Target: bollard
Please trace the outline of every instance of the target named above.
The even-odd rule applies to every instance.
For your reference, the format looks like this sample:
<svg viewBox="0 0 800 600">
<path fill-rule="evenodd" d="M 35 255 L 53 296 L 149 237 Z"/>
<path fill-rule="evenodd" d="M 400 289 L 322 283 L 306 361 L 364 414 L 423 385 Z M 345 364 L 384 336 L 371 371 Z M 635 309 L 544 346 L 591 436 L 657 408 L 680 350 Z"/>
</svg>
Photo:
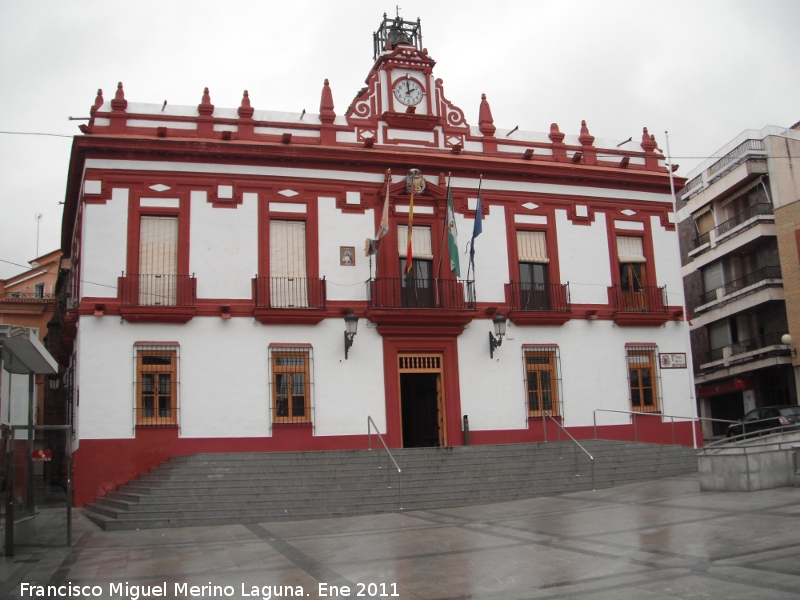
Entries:
<svg viewBox="0 0 800 600">
<path fill-rule="evenodd" d="M 463 415 L 463 420 L 464 442 L 464 446 L 470 446 L 470 433 L 469 426 L 468 415 Z"/>
</svg>

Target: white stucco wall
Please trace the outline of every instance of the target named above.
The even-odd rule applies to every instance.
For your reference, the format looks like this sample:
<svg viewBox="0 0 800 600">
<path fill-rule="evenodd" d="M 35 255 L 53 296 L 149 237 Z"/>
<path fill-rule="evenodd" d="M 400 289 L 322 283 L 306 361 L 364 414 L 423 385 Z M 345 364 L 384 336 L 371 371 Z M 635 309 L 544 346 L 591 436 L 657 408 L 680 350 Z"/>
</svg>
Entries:
<svg viewBox="0 0 800 600">
<path fill-rule="evenodd" d="M 81 296 L 110 298 L 117 297 L 117 279 L 126 268 L 126 248 L 128 217 L 128 207 L 129 189 L 113 188 L 110 199 L 104 204 L 85 204 L 83 214 L 81 263 Z"/>
<path fill-rule="evenodd" d="M 490 205 L 489 214 L 484 217 L 482 227 L 482 232 L 475 240 L 475 274 L 469 278 L 476 280 L 477 299 L 480 302 L 504 302 L 505 298 L 504 284 L 508 283 L 509 279 L 507 242 L 505 212 L 502 206 Z M 459 245 L 462 249 L 468 244 L 471 238 L 474 225 L 474 219 L 465 219 L 460 215 L 456 215 L 459 238 Z M 469 257 L 467 253 L 461 262 L 462 278 L 466 278 Z"/>
<path fill-rule="evenodd" d="M 327 299 L 332 300 L 366 300 L 366 282 L 369 277 L 369 258 L 364 256 L 364 241 L 375 236 L 374 211 L 370 209 L 363 214 L 344 213 L 336 207 L 336 199 L 331 197 L 318 197 L 319 237 L 319 273 L 326 278 Z M 355 266 L 340 266 L 339 250 L 341 246 L 353 246 L 355 250 Z"/>
<path fill-rule="evenodd" d="M 496 350 L 494 360 L 490 360 L 487 332 L 491 330 L 490 320 L 472 322 L 458 340 L 459 346 L 461 403 L 463 413 L 469 415 L 471 430 L 520 429 L 527 427 L 526 401 L 524 381 L 523 344 L 558 345 L 561 359 L 563 413 L 565 426 L 592 426 L 594 408 L 630 411 L 625 343 L 656 343 L 659 352 L 687 352 L 686 322 L 670 322 L 660 327 L 620 327 L 610 321 L 573 320 L 562 326 L 529 326 L 517 327 L 510 323 L 502 346 Z M 695 413 L 689 369 L 659 370 L 661 377 L 662 413 L 690 417 Z M 627 415 L 605 413 L 598 416 L 598 424 L 627 423 L 631 420 Z"/>
<path fill-rule="evenodd" d="M 606 217 L 604 213 L 595 213 L 595 221 L 588 225 L 575 225 L 568 219 L 566 210 L 555 210 L 561 283 L 569 282 L 571 300 L 572 304 L 608 304 L 608 288 L 611 284 L 611 276 Z"/>
<path fill-rule="evenodd" d="M 270 343 L 310 343 L 313 348 L 313 368 L 315 419 L 315 435 L 349 435 L 366 433 L 367 416 L 371 415 L 381 430 L 386 430 L 381 336 L 362 319 L 348 361 L 344 360 L 342 319 L 329 319 L 315 326 L 266 326 L 250 319 L 195 318 L 185 325 L 132 324 L 108 317 L 83 317 L 80 321 L 79 383 L 80 393 L 81 438 L 133 438 L 134 374 L 134 342 L 176 341 L 180 344 L 179 373 L 179 400 L 182 437 L 260 437 L 270 435 L 269 415 L 270 399 L 268 349 Z"/>
<path fill-rule="evenodd" d="M 198 194 L 193 192 L 191 196 L 190 240 L 190 270 L 197 278 L 197 296 L 201 298 L 219 298 L 248 299 L 252 297 L 251 280 L 258 272 L 258 196 L 254 193 L 244 193 L 241 204 L 234 208 L 215 208 L 207 201 L 205 193 Z"/>
<path fill-rule="evenodd" d="M 651 224 L 657 280 L 659 286 L 667 285 L 668 301 L 669 305 L 684 306 L 684 295 L 679 254 L 678 239 L 677 231 L 667 231 L 661 224 L 659 217 L 651 215 Z"/>
</svg>

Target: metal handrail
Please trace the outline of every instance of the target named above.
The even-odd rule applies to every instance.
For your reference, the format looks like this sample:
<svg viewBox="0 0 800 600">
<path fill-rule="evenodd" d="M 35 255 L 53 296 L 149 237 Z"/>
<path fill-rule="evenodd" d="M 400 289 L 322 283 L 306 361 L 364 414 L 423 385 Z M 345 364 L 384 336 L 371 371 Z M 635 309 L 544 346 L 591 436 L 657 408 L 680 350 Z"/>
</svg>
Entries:
<svg viewBox="0 0 800 600">
<path fill-rule="evenodd" d="M 398 492 L 399 510 L 403 510 L 402 503 L 402 478 L 401 469 L 392 454 L 380 433 L 378 427 L 370 416 L 368 416 L 368 450 L 372 450 L 371 438 L 372 434 L 371 428 L 375 427 L 375 433 L 386 451 L 388 457 L 394 465 L 397 470 L 398 476 Z M 391 489 L 390 478 L 390 471 L 389 462 L 387 459 L 387 489 Z"/>
<path fill-rule="evenodd" d="M 597 440 L 597 429 L 596 414 L 598 411 L 603 412 L 608 412 L 633 415 L 640 415 L 666 417 L 671 418 L 672 426 L 673 445 L 675 445 L 675 437 L 674 418 L 687 421 L 692 421 L 692 426 L 693 448 L 697 450 L 697 444 L 696 431 L 693 422 L 697 420 L 701 421 L 705 420 L 715 422 L 737 423 L 740 421 L 734 421 L 704 417 L 692 417 L 669 415 L 658 413 L 648 413 L 633 411 L 626 411 L 611 409 L 594 409 L 593 413 L 594 429 L 594 439 Z M 635 442 L 638 442 L 638 431 L 636 419 L 632 419 L 634 427 L 635 438 Z"/>
<path fill-rule="evenodd" d="M 730 422 L 736 424 L 742 423 L 743 433 L 712 442 L 706 446 L 706 448 L 736 441 L 740 439 L 745 439 L 749 436 L 751 436 L 757 431 L 762 435 L 768 432 L 780 433 L 785 431 L 797 431 L 798 424 L 781 425 L 770 428 L 758 430 L 751 430 L 748 434 L 746 430 L 746 426 L 761 422 L 772 421 L 777 417 L 770 417 L 768 418 L 749 421 L 745 422 L 740 420 Z"/>
<path fill-rule="evenodd" d="M 546 443 L 546 418 L 550 418 L 559 428 L 559 444 L 560 442 L 560 431 L 564 431 L 569 438 L 573 441 L 575 445 L 581 449 L 590 459 L 591 471 L 592 489 L 595 490 L 594 465 L 594 458 L 570 433 L 551 415 L 544 411 L 543 410 L 542 415 L 544 429 L 545 441 Z M 577 449 L 573 446 L 576 470 L 576 476 L 579 476 L 577 460 Z"/>
</svg>

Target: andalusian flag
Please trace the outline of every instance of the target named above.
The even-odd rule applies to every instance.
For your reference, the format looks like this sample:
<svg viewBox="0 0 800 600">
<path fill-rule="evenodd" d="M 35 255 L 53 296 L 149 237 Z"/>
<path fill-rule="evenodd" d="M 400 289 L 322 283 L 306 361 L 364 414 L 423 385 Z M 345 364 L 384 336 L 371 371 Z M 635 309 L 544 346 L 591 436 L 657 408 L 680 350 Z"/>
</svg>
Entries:
<svg viewBox="0 0 800 600">
<path fill-rule="evenodd" d="M 410 197 L 409 212 L 407 242 L 406 268 L 404 274 L 409 274 L 412 269 L 412 250 L 413 212 L 413 205 L 414 195 L 413 188 Z"/>
<path fill-rule="evenodd" d="M 450 183 L 448 180 L 446 223 L 448 238 L 448 251 L 450 259 L 450 270 L 454 273 L 457 278 L 460 277 L 460 266 L 458 252 L 457 227 L 455 222 L 453 202 L 452 192 L 450 187 Z"/>
</svg>

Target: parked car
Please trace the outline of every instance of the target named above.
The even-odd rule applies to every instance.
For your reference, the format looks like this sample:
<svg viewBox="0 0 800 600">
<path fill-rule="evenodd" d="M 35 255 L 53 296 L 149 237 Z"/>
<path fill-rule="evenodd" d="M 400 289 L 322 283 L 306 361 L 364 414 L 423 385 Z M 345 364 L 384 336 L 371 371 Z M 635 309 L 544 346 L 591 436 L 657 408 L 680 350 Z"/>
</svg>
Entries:
<svg viewBox="0 0 800 600">
<path fill-rule="evenodd" d="M 772 429 L 778 427 L 795 425 L 800 429 L 800 406 L 779 406 L 777 407 L 763 407 L 749 411 L 744 416 L 739 423 L 729 425 L 726 433 L 727 437 L 731 437 L 743 434 L 760 434 L 763 430 Z"/>
</svg>

